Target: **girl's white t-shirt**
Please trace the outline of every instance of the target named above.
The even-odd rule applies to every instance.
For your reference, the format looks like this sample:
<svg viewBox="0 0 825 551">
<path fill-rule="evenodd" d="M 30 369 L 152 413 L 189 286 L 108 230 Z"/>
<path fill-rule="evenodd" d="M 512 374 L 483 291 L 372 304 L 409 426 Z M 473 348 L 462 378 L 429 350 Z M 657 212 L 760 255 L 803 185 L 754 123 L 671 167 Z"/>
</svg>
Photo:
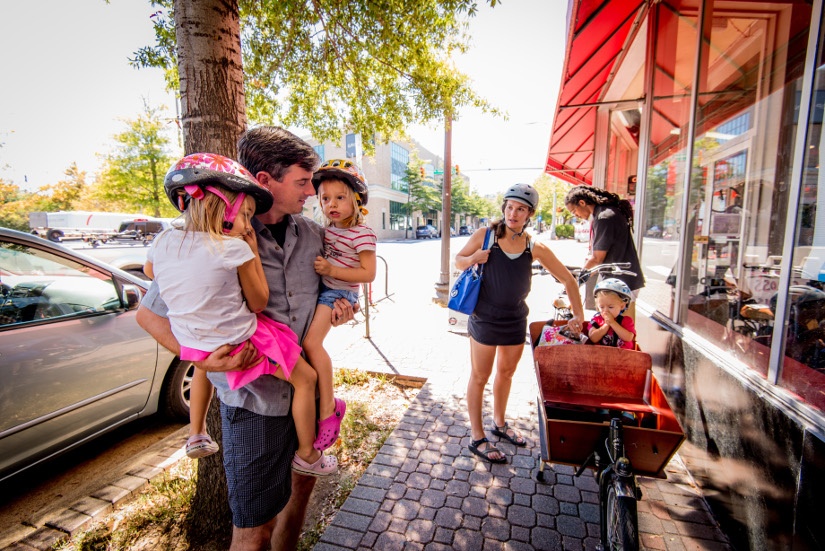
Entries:
<svg viewBox="0 0 825 551">
<path fill-rule="evenodd" d="M 161 297 L 169 308 L 168 316 L 173 334 L 182 346 L 210 352 L 225 344 L 239 344 L 250 338 L 256 328 L 256 316 L 248 308 L 244 300 L 237 272 L 237 268 L 255 257 L 249 245 L 242 239 L 231 237 L 217 240 L 205 233 L 188 231 L 172 228 L 157 235 L 147 255 L 147 259 L 152 262 L 155 277 Z"/>
</svg>

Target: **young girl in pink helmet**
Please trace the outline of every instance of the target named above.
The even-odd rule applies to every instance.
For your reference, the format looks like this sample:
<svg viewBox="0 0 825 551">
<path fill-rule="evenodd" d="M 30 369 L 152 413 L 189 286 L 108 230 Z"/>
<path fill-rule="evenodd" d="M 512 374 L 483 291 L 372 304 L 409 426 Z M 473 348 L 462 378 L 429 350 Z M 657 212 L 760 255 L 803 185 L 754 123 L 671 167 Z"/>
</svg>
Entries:
<svg viewBox="0 0 825 551">
<path fill-rule="evenodd" d="M 272 194 L 237 162 L 216 154 L 199 153 L 186 156 L 171 168 L 165 179 L 166 192 L 173 204 L 183 212 L 185 223 L 182 229 L 172 228 L 157 235 L 147 256 L 144 272 L 157 282 L 160 294 L 169 309 L 168 315 L 172 331 L 181 346 L 180 359 L 200 361 L 222 345 L 233 344 L 238 352 L 249 339 L 261 355 L 259 362 L 247 370 L 226 373 L 229 389 L 233 390 L 250 383 L 259 377 L 274 376 L 290 382 L 294 388 L 292 413 L 298 438 L 298 449 L 292 461 L 293 470 L 318 477 L 337 472 L 337 459 L 314 448 L 316 373 L 302 357 L 298 337 L 285 325 L 260 314 L 269 301 L 269 289 L 258 252 L 256 234 L 251 225 L 253 216 L 269 211 L 273 202 Z M 204 372 L 197 368 L 190 395 L 191 425 L 187 454 L 199 458 L 216 452 L 219 448 L 206 433 L 205 420 L 213 389 Z"/>
</svg>

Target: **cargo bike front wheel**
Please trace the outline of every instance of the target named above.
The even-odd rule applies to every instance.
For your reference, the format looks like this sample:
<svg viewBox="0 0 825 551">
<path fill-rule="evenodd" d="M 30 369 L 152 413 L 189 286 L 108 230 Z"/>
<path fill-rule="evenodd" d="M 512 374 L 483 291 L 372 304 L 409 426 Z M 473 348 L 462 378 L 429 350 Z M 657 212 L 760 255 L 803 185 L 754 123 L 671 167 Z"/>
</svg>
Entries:
<svg viewBox="0 0 825 551">
<path fill-rule="evenodd" d="M 599 477 L 601 536 L 601 551 L 635 551 L 639 550 L 637 500 L 641 498 L 641 493 L 629 459 L 625 455 L 622 421 L 618 418 L 611 419 L 605 449 L 609 459 L 608 465 L 599 465 L 599 456 L 595 453 Z"/>
<path fill-rule="evenodd" d="M 630 551 L 639 549 L 638 536 L 637 502 L 635 498 L 618 495 L 615 485 L 611 484 L 608 489 L 605 507 L 606 511 L 606 539 L 609 551 Z"/>
</svg>

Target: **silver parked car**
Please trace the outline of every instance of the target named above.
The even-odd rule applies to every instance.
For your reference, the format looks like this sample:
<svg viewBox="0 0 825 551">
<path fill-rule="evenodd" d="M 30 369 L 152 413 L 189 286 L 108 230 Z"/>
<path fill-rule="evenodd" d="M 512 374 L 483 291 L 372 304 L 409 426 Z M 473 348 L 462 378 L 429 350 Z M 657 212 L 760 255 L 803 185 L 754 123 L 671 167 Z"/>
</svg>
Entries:
<svg viewBox="0 0 825 551">
<path fill-rule="evenodd" d="M 141 329 L 135 321 L 136 311 L 149 283 L 124 272 L 59 245 L 25 233 L 0 228 L 0 403 L 0 482 L 27 468 L 75 447 L 125 423 L 158 411 L 186 422 L 189 411 L 189 389 L 194 368 L 189 362 L 182 362 Z"/>
<path fill-rule="evenodd" d="M 439 234 L 438 230 L 432 225 L 421 225 L 416 228 L 415 235 L 416 239 L 423 239 L 438 238 Z"/>
</svg>

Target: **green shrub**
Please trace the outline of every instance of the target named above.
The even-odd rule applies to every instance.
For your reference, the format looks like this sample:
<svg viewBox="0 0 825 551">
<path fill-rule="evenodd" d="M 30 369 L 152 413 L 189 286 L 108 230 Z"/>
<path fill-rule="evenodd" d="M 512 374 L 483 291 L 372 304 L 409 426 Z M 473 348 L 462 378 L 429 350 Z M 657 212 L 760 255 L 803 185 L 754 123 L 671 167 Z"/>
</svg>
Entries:
<svg viewBox="0 0 825 551">
<path fill-rule="evenodd" d="M 574 226 L 570 224 L 563 224 L 555 226 L 556 237 L 562 239 L 568 239 L 574 237 Z"/>
</svg>

